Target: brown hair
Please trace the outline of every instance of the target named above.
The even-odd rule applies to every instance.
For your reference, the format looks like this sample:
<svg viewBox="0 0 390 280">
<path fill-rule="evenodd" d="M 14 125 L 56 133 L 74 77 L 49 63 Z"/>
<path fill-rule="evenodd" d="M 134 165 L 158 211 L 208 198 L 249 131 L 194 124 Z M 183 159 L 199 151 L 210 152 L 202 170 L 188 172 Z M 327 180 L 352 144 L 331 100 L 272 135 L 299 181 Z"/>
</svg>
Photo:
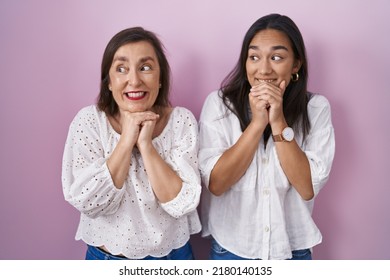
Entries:
<svg viewBox="0 0 390 280">
<path fill-rule="evenodd" d="M 133 27 L 121 31 L 114 36 L 109 42 L 105 49 L 103 56 L 101 67 L 101 75 L 100 92 L 97 101 L 97 105 L 100 110 L 105 112 L 108 116 L 113 116 L 117 114 L 119 110 L 118 106 L 115 101 L 109 88 L 110 79 L 109 76 L 109 71 L 111 67 L 115 53 L 122 46 L 129 43 L 144 41 L 149 42 L 153 47 L 157 57 L 160 68 L 160 81 L 161 85 L 158 96 L 153 106 L 164 107 L 170 106 L 169 98 L 170 84 L 170 67 L 164 52 L 164 46 L 153 32 L 146 30 L 141 27 Z"/>
</svg>

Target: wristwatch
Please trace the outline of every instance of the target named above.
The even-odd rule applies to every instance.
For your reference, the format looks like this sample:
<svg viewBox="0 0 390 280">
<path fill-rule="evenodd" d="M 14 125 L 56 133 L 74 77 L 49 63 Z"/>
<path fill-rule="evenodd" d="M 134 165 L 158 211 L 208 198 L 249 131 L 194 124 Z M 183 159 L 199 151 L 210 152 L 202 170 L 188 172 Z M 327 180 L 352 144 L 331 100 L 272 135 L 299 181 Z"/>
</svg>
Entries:
<svg viewBox="0 0 390 280">
<path fill-rule="evenodd" d="M 294 132 L 292 128 L 291 127 L 287 127 L 285 128 L 284 128 L 281 134 L 276 135 L 272 135 L 274 142 L 291 142 L 294 138 Z"/>
</svg>

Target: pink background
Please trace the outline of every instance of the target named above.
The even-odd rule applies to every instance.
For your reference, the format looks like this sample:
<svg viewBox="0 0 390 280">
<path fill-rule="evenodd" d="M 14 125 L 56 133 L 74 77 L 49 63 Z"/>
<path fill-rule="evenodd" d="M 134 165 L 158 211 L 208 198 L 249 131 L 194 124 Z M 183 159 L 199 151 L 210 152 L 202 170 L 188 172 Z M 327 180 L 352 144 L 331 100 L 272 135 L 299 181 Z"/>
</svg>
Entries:
<svg viewBox="0 0 390 280">
<path fill-rule="evenodd" d="M 166 47 L 173 74 L 173 88 L 171 96 L 173 104 L 188 107 L 198 117 L 205 98 L 211 91 L 218 88 L 221 81 L 236 63 L 244 33 L 257 18 L 272 12 L 289 15 L 301 29 L 307 46 L 310 71 L 309 90 L 325 95 L 331 103 L 336 137 L 336 155 L 330 180 L 316 201 L 314 216 L 324 236 L 323 243 L 315 248 L 314 257 L 318 259 L 390 259 L 390 209 L 389 160 L 390 128 L 387 115 L 390 98 L 389 86 L 390 48 L 389 38 L 390 16 L 390 2 L 386 0 L 306 1 L 260 1 L 195 0 L 142 1 L 61 1 L 41 0 L 31 1 L 1 0 L 0 5 L 0 184 L 0 259 L 83 259 L 85 251 L 84 243 L 73 240 L 80 214 L 64 201 L 60 177 L 63 147 L 69 124 L 78 110 L 94 102 L 98 92 L 101 57 L 108 40 L 117 32 L 128 27 L 140 25 L 158 33 Z M 196 235 L 192 240 L 197 258 L 206 258 L 209 243 Z"/>
</svg>

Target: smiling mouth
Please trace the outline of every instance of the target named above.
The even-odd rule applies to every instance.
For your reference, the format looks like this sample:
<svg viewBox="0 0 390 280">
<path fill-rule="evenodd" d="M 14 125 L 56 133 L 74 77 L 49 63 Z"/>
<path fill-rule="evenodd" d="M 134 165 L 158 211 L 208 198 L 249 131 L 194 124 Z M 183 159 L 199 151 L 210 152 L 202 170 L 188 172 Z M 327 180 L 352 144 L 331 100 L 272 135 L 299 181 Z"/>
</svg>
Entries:
<svg viewBox="0 0 390 280">
<path fill-rule="evenodd" d="M 135 100 L 139 100 L 144 98 L 146 96 L 147 92 L 142 91 L 138 91 L 136 92 L 126 92 L 125 94 L 127 98 L 133 101 Z"/>
<path fill-rule="evenodd" d="M 261 82 L 272 83 L 276 81 L 275 79 L 261 79 L 255 78 L 255 81 Z"/>
</svg>

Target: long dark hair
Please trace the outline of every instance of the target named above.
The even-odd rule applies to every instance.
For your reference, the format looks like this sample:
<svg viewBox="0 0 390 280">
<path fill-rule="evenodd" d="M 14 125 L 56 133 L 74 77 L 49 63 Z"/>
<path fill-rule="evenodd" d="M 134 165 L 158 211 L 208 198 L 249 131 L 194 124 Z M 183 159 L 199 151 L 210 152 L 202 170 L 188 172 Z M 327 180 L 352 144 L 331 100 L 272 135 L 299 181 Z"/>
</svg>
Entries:
<svg viewBox="0 0 390 280">
<path fill-rule="evenodd" d="M 249 46 L 254 36 L 259 32 L 266 29 L 274 29 L 282 32 L 287 35 L 291 43 L 295 58 L 301 60 L 301 66 L 298 72 L 300 78 L 295 82 L 291 81 L 285 91 L 283 99 L 283 111 L 288 125 L 293 127 L 294 131 L 301 133 L 304 140 L 310 129 L 310 122 L 308 117 L 307 106 L 311 94 L 307 92 L 308 69 L 305 46 L 302 36 L 298 28 L 292 20 L 287 16 L 276 14 L 270 14 L 259 19 L 250 27 L 245 36 L 243 41 L 239 60 L 234 68 L 223 81 L 220 89 L 224 103 L 239 119 L 242 131 L 244 131 L 250 122 L 249 105 L 249 100 L 248 95 L 251 87 L 247 79 L 246 64 Z M 269 124 L 264 131 L 264 139 L 267 140 L 272 132 Z"/>
<path fill-rule="evenodd" d="M 149 42 L 153 47 L 157 57 L 160 68 L 160 81 L 161 85 L 158 96 L 155 102 L 154 106 L 161 107 L 165 107 L 170 106 L 169 98 L 170 84 L 170 67 L 165 54 L 163 45 L 161 42 L 153 32 L 146 30 L 141 27 L 133 27 L 121 31 L 114 36 L 109 42 L 104 52 L 101 67 L 101 76 L 100 91 L 97 102 L 97 107 L 108 115 L 113 116 L 117 114 L 119 110 L 118 106 L 115 101 L 109 88 L 109 71 L 113 61 L 114 56 L 117 50 L 122 46 L 129 43 L 144 41 Z"/>
</svg>

